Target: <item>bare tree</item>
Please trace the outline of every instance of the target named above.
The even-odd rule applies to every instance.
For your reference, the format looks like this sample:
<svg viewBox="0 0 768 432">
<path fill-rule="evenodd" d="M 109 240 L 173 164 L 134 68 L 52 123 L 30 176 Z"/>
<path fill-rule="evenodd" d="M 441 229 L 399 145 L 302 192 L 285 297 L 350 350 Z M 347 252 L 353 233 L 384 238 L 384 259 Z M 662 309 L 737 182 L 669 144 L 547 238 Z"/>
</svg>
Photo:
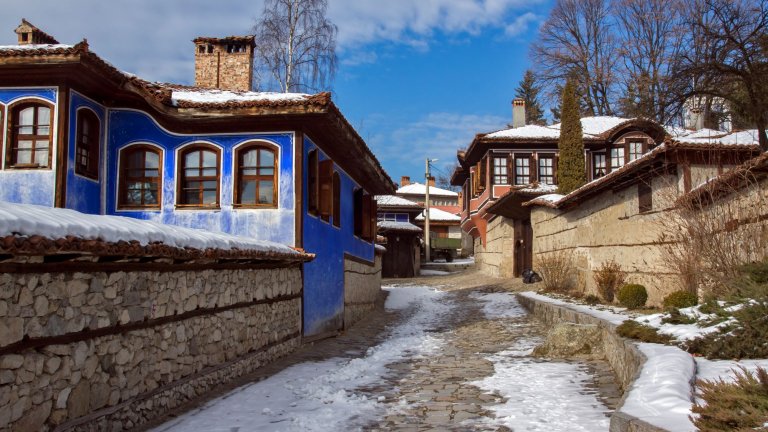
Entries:
<svg viewBox="0 0 768 432">
<path fill-rule="evenodd" d="M 672 62 L 680 47 L 680 38 L 677 29 L 679 22 L 678 8 L 670 8 L 668 0 L 616 0 L 613 5 L 614 16 L 616 17 L 620 50 L 618 52 L 623 64 L 624 71 L 622 75 L 623 91 L 620 100 L 622 114 L 629 117 L 643 117 L 652 119 L 662 124 L 668 124 L 674 115 L 674 111 L 668 87 Z"/>
<path fill-rule="evenodd" d="M 768 50 L 766 41 L 768 29 L 768 0 L 680 0 L 682 22 L 683 48 L 676 58 L 672 75 L 676 80 L 677 99 L 680 104 L 693 97 L 726 100 L 731 108 L 757 127 L 760 145 L 764 151 L 768 150 L 768 137 L 765 130 L 768 124 Z"/>
<path fill-rule="evenodd" d="M 337 27 L 326 18 L 327 0 L 267 0 L 261 18 L 254 27 L 256 35 L 256 68 L 259 88 L 278 89 L 283 92 L 313 92 L 328 89 L 334 77 L 337 60 L 335 51 Z"/>
<path fill-rule="evenodd" d="M 548 87 L 550 99 L 555 99 L 558 86 L 562 86 L 567 78 L 573 78 L 577 87 L 577 93 L 580 97 L 583 115 L 613 115 L 612 96 L 616 83 L 615 66 L 617 61 L 616 50 L 616 40 L 612 27 L 608 0 L 557 0 L 553 10 L 541 29 L 539 37 L 532 47 L 532 55 L 537 65 L 538 78 Z"/>
</svg>

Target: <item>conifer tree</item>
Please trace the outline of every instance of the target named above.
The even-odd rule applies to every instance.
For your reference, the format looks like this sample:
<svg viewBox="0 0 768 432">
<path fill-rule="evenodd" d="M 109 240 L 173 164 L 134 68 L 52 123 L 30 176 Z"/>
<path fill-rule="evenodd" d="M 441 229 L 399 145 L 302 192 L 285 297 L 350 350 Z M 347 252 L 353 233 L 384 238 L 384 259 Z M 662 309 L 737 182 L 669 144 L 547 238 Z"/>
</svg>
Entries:
<svg viewBox="0 0 768 432">
<path fill-rule="evenodd" d="M 559 194 L 568 194 L 586 183 L 583 137 L 579 110 L 573 81 L 569 79 L 563 90 L 561 112 L 561 126 L 558 144 L 559 152 L 558 174 Z"/>
<path fill-rule="evenodd" d="M 538 96 L 541 90 L 540 86 L 536 81 L 533 71 L 529 69 L 525 73 L 523 78 L 518 85 L 515 91 L 515 97 L 520 98 L 525 100 L 526 122 L 528 124 L 545 125 L 543 110 Z"/>
</svg>

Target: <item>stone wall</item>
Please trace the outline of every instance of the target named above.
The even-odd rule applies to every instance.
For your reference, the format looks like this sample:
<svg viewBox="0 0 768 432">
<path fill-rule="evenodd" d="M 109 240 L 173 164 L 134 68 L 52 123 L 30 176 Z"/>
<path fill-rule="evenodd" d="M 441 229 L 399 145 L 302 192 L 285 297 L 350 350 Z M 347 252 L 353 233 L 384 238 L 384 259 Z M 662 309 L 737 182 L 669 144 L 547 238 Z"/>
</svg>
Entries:
<svg viewBox="0 0 768 432">
<path fill-rule="evenodd" d="M 382 254 L 376 253 L 373 265 L 356 260 L 345 258 L 344 263 L 344 327 L 349 328 L 355 323 L 365 318 L 366 314 L 375 308 L 375 304 L 381 294 L 381 280 Z"/>
<path fill-rule="evenodd" d="M 479 238 L 475 239 L 474 246 L 475 263 L 477 269 L 491 276 L 509 278 L 513 277 L 514 269 L 514 220 L 498 216 L 488 222 L 486 234 L 486 243 L 484 247 Z"/>
<path fill-rule="evenodd" d="M 297 348 L 301 340 L 301 296 L 302 284 L 300 264 L 274 268 L 233 266 L 206 270 L 173 271 L 173 265 L 167 265 L 161 270 L 72 273 L 5 273 L 0 278 L 0 423 L 4 430 L 48 430 L 52 429 L 119 430 L 137 426 L 227 381 L 247 373 Z"/>
<path fill-rule="evenodd" d="M 677 276 L 665 264 L 659 244 L 662 227 L 660 218 L 669 218 L 670 197 L 677 197 L 678 180 L 676 176 L 663 176 L 652 179 L 653 207 L 650 212 L 639 213 L 638 186 L 633 186 L 614 192 L 609 190 L 582 202 L 575 208 L 565 212 L 544 207 L 532 207 L 531 218 L 534 233 L 533 248 L 533 270 L 538 269 L 540 257 L 550 252 L 565 250 L 572 254 L 577 272 L 577 288 L 591 294 L 598 294 L 593 274 L 603 263 L 612 260 L 616 261 L 627 274 L 628 282 L 643 284 L 648 289 L 648 304 L 659 305 L 665 296 L 679 287 Z"/>
<path fill-rule="evenodd" d="M 214 53 L 201 53 L 196 50 L 195 59 L 195 86 L 209 88 L 216 88 L 235 91 L 248 91 L 252 90 L 253 68 L 253 56 L 252 49 L 248 47 L 247 52 L 235 53 L 228 53 L 225 45 L 214 45 Z"/>
<path fill-rule="evenodd" d="M 613 369 L 617 382 L 625 393 L 630 389 L 640 372 L 645 362 L 646 358 L 632 342 L 617 335 L 615 331 L 615 325 L 586 314 L 580 313 L 569 308 L 535 300 L 522 295 L 517 295 L 518 301 L 534 316 L 546 324 L 553 325 L 564 323 L 589 324 L 598 326 L 600 330 L 600 338 L 607 361 Z M 665 431 L 644 421 L 622 412 L 620 407 L 611 416 L 610 432 L 662 432 Z"/>
</svg>

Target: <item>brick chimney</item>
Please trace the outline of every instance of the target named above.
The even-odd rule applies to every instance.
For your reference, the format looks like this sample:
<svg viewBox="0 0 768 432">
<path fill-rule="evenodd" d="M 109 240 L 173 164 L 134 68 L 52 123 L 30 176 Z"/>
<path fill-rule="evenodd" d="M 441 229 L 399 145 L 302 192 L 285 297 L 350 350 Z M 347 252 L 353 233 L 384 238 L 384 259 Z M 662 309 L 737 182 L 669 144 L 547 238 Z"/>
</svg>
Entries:
<svg viewBox="0 0 768 432">
<path fill-rule="evenodd" d="M 434 176 L 430 176 L 428 179 L 428 185 L 431 187 L 435 187 L 435 178 Z"/>
<path fill-rule="evenodd" d="M 412 182 L 410 182 L 410 177 L 408 176 L 401 176 L 400 188 L 408 185 Z"/>
<path fill-rule="evenodd" d="M 195 44 L 195 86 L 205 88 L 212 88 L 235 91 L 250 91 L 252 87 L 255 40 L 254 36 L 232 36 L 223 38 L 199 37 L 193 40 Z"/>
<path fill-rule="evenodd" d="M 513 128 L 517 128 L 522 127 L 526 125 L 526 121 L 525 100 L 520 98 L 515 98 L 512 102 L 512 123 L 510 126 Z"/>
<path fill-rule="evenodd" d="M 54 38 L 33 25 L 25 19 L 22 18 L 21 24 L 15 29 L 15 32 L 18 36 L 18 45 L 39 44 L 59 44 L 59 42 Z"/>
</svg>

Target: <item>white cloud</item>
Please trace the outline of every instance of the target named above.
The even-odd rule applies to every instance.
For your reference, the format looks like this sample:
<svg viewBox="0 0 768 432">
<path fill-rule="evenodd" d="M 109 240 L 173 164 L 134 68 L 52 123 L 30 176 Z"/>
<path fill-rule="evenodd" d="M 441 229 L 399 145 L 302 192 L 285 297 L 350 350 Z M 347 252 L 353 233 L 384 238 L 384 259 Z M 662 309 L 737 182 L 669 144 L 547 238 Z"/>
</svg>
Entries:
<svg viewBox="0 0 768 432">
<path fill-rule="evenodd" d="M 524 33 L 528 30 L 530 24 L 541 20 L 543 18 L 531 12 L 529 12 L 515 18 L 513 21 L 505 26 L 504 32 L 506 36 L 511 37 L 517 36 Z"/>
</svg>

